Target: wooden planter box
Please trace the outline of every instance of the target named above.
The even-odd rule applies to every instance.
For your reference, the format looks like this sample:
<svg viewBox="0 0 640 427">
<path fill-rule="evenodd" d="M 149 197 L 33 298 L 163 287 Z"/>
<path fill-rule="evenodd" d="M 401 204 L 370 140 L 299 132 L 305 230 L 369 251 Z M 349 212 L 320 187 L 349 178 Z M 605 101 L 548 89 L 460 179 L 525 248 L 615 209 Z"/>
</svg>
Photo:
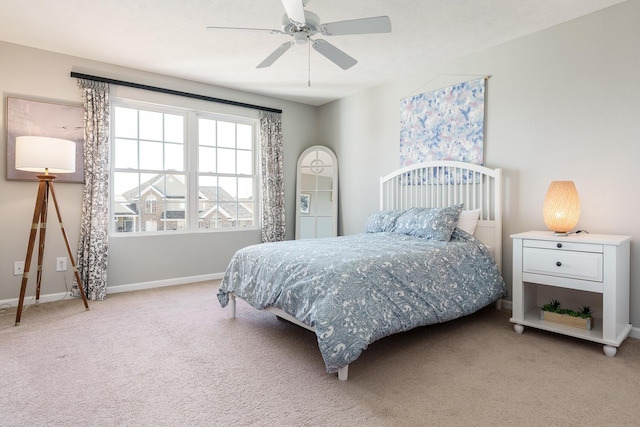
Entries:
<svg viewBox="0 0 640 427">
<path fill-rule="evenodd" d="M 552 322 L 564 325 L 578 328 L 586 330 L 591 330 L 593 326 L 593 318 L 587 318 L 577 317 L 541 310 L 540 312 L 541 320 Z"/>
</svg>

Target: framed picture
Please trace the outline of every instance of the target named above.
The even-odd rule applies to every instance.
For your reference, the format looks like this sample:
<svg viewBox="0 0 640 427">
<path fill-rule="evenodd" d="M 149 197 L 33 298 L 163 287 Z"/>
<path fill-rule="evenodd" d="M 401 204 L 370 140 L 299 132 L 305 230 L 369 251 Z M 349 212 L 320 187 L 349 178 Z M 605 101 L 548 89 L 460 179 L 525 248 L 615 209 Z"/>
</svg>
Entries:
<svg viewBox="0 0 640 427">
<path fill-rule="evenodd" d="M 310 212 L 310 194 L 305 193 L 301 193 L 300 196 L 300 213 L 303 214 L 309 214 Z"/>
<path fill-rule="evenodd" d="M 76 143 L 76 165 L 74 173 L 58 174 L 55 182 L 84 183 L 83 161 L 84 155 L 84 109 L 82 105 L 75 105 L 9 97 L 7 97 L 6 107 L 7 115 L 7 180 L 38 181 L 36 177 L 37 173 L 17 170 L 15 166 L 15 158 L 16 136 L 40 136 L 70 140 Z"/>
</svg>

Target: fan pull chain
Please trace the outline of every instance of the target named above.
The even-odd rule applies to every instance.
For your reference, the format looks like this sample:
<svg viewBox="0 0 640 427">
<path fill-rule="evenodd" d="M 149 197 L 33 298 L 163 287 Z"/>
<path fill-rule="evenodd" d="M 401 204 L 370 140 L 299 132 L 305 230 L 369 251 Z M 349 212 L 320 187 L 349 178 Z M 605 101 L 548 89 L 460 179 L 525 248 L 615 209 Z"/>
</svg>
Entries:
<svg viewBox="0 0 640 427">
<path fill-rule="evenodd" d="M 308 40 L 308 80 L 308 87 L 312 86 L 311 85 L 310 78 L 310 59 L 311 51 L 310 53 L 311 47 L 311 45 L 312 41 L 307 36 Z"/>
</svg>

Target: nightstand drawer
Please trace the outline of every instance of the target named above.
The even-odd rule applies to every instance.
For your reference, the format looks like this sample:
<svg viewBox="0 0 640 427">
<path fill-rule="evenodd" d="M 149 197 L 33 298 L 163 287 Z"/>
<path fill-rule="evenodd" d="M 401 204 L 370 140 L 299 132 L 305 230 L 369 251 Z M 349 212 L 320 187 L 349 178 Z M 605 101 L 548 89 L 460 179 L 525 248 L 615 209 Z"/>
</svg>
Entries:
<svg viewBox="0 0 640 427">
<path fill-rule="evenodd" d="M 598 244 L 556 241 L 534 240 L 525 239 L 523 242 L 523 247 L 528 247 L 545 249 L 590 252 L 603 253 L 603 245 Z"/>
<path fill-rule="evenodd" d="M 522 254 L 523 258 L 523 272 L 592 281 L 599 282 L 603 281 L 603 253 L 571 251 L 565 250 L 553 250 L 537 248 L 525 247 Z M 599 245 L 587 245 L 591 247 Z"/>
</svg>

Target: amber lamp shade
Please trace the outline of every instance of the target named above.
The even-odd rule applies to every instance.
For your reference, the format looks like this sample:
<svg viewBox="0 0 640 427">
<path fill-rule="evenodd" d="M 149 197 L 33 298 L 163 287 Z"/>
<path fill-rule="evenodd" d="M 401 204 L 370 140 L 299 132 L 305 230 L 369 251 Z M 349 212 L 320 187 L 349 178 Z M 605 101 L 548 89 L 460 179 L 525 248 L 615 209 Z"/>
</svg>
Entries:
<svg viewBox="0 0 640 427">
<path fill-rule="evenodd" d="M 577 190 L 573 181 L 553 181 L 550 185 L 545 198 L 543 208 L 543 215 L 546 226 L 557 235 L 565 235 L 573 229 L 577 225 L 580 215 L 580 204 Z"/>
</svg>

